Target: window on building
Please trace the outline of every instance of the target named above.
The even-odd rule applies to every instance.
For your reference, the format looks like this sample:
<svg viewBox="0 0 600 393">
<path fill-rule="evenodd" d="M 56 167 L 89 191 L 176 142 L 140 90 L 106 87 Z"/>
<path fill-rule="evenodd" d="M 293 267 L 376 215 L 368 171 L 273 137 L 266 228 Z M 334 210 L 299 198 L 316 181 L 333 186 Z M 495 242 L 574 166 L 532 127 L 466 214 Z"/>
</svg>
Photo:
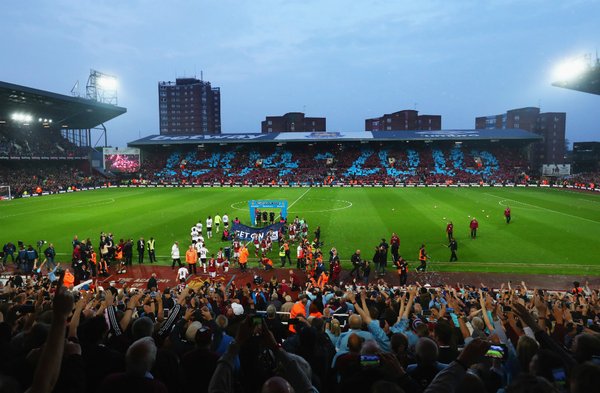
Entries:
<svg viewBox="0 0 600 393">
<path fill-rule="evenodd" d="M 391 131 L 392 127 L 391 126 L 387 126 L 386 129 L 390 131 Z"/>
<path fill-rule="evenodd" d="M 391 118 L 387 118 L 387 123 L 391 123 Z"/>
<path fill-rule="evenodd" d="M 272 121 L 270 119 L 267 123 L 268 125 L 272 125 Z"/>
</svg>

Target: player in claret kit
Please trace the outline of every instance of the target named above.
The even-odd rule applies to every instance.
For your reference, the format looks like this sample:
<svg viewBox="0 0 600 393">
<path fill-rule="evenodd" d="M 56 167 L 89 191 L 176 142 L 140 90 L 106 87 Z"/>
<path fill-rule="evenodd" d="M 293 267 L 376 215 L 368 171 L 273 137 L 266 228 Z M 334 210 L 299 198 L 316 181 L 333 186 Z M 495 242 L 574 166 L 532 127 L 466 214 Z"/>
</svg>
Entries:
<svg viewBox="0 0 600 393">
<path fill-rule="evenodd" d="M 260 242 L 258 233 L 254 233 L 251 235 L 252 239 L 252 243 L 254 244 L 255 250 L 255 256 L 258 257 L 259 255 Z"/>
<path fill-rule="evenodd" d="M 229 259 L 224 259 L 222 263 L 220 265 L 222 269 L 224 274 L 228 273 L 229 267 L 230 264 Z"/>
<path fill-rule="evenodd" d="M 216 277 L 217 269 L 217 263 L 214 257 L 214 253 L 208 261 L 208 272 L 210 281 L 213 282 Z"/>
<path fill-rule="evenodd" d="M 470 235 L 472 239 L 476 239 L 478 226 L 478 221 L 473 217 L 470 223 Z"/>
<path fill-rule="evenodd" d="M 260 243 L 261 256 L 265 256 L 267 254 L 268 250 L 268 236 L 264 235 Z"/>
<path fill-rule="evenodd" d="M 237 263 L 239 266 L 239 261 L 241 244 L 237 236 L 235 236 L 233 242 L 232 241 L 233 255 L 234 263 Z"/>
<path fill-rule="evenodd" d="M 296 235 L 296 228 L 294 224 L 290 224 L 288 229 L 288 233 L 289 239 L 291 243 L 295 243 Z"/>
<path fill-rule="evenodd" d="M 509 224 L 511 220 L 511 211 L 510 207 L 507 206 L 504 212 L 505 220 L 506 218 L 506 223 Z"/>
<path fill-rule="evenodd" d="M 446 231 L 448 238 L 449 243 L 453 238 L 453 224 L 451 221 L 447 224 L 446 229 Z"/>
</svg>

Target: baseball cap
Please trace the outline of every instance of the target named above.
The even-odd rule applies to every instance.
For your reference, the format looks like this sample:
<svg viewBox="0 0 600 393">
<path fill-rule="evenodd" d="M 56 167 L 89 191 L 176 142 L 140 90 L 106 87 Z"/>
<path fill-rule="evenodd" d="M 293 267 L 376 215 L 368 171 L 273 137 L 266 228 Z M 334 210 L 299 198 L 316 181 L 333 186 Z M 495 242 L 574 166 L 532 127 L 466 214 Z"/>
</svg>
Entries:
<svg viewBox="0 0 600 393">
<path fill-rule="evenodd" d="M 190 342 L 194 341 L 196 336 L 197 331 L 203 326 L 201 322 L 197 321 L 193 321 L 188 327 L 185 333 L 186 340 Z"/>
</svg>

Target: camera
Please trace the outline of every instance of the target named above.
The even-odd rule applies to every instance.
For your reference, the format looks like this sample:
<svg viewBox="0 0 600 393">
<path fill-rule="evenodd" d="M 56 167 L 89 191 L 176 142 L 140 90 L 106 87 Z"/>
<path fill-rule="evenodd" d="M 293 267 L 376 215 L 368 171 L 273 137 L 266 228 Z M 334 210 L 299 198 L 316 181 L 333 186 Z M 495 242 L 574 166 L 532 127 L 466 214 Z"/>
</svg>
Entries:
<svg viewBox="0 0 600 393">
<path fill-rule="evenodd" d="M 37 243 L 37 247 L 39 248 L 43 246 L 43 245 L 47 243 L 47 241 L 43 240 L 38 240 Z"/>
</svg>

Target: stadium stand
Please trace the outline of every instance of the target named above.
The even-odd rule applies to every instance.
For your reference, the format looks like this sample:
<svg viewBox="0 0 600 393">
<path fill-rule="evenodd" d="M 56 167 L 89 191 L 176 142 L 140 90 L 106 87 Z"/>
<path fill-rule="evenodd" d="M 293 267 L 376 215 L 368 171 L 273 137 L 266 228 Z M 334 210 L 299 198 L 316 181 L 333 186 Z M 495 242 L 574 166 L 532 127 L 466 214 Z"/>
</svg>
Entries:
<svg viewBox="0 0 600 393">
<path fill-rule="evenodd" d="M 337 146 L 308 146 L 304 145 L 285 147 L 269 145 L 247 147 L 239 145 L 232 149 L 225 150 L 219 147 L 208 147 L 201 150 L 174 150 L 166 157 L 161 152 L 143 164 L 143 173 L 146 179 L 159 182 L 216 183 L 278 184 L 308 184 L 317 185 L 331 182 L 364 184 L 423 183 L 461 182 L 465 183 L 492 182 L 516 182 L 519 175 L 528 170 L 526 161 L 522 153 L 513 149 L 494 147 L 489 148 L 439 147 L 404 148 L 395 146 L 362 147 L 358 145 L 345 144 Z M 161 168 L 157 170 L 148 170 L 146 163 Z"/>
<path fill-rule="evenodd" d="M 83 158 L 87 159 L 89 148 L 81 147 L 76 146 L 61 136 L 59 130 L 52 130 L 32 128 L 16 128 L 0 127 L 0 158 L 16 159 L 31 158 L 33 157 L 41 159 L 58 158 Z"/>
</svg>

